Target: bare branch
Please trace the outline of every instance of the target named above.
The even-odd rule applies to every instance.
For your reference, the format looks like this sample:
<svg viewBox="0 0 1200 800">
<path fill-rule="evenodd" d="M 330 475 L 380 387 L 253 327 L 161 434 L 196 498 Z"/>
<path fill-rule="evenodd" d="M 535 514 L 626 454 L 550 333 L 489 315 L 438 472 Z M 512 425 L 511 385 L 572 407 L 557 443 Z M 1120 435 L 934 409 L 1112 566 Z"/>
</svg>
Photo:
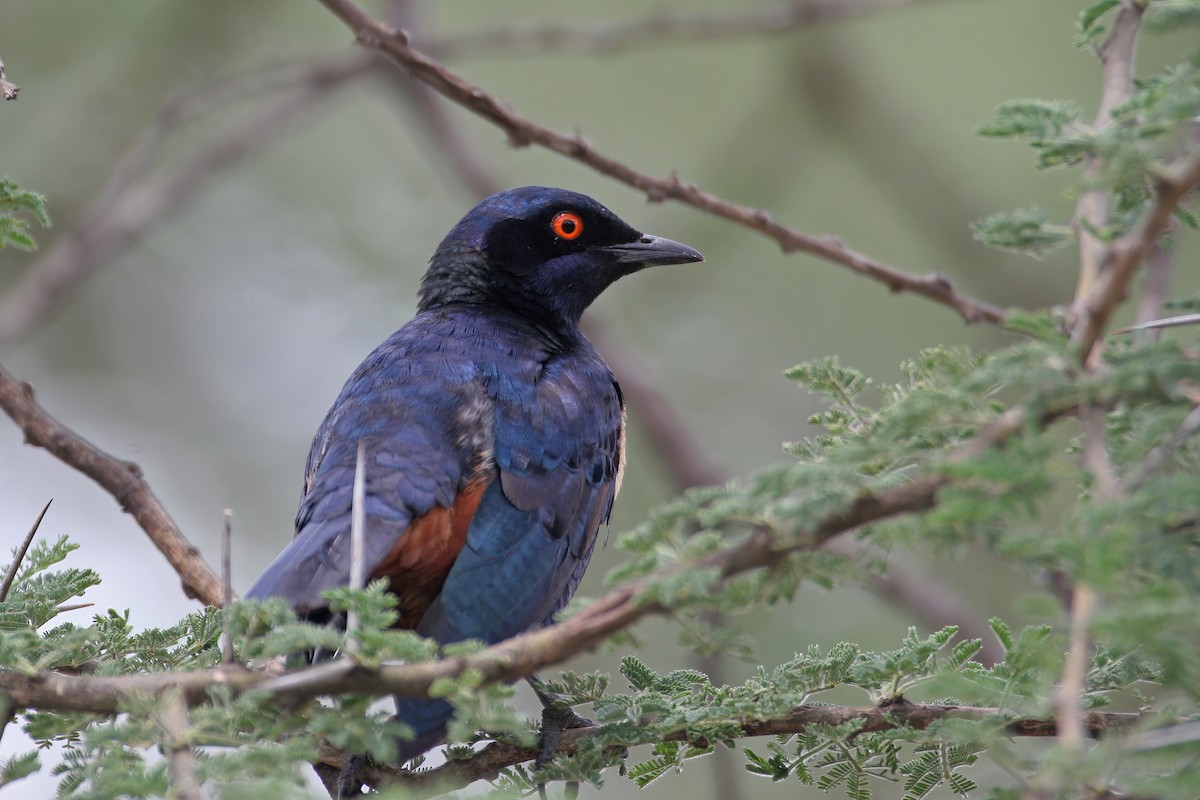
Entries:
<svg viewBox="0 0 1200 800">
<path fill-rule="evenodd" d="M 118 459 L 102 451 L 53 418 L 36 403 L 31 386 L 19 382 L 0 365 L 0 406 L 24 433 L 27 444 L 44 448 L 65 463 L 93 479 L 115 499 L 125 512 L 130 513 L 179 575 L 186 595 L 209 605 L 219 606 L 223 599 L 223 583 L 204 561 L 198 550 L 187 540 L 153 493 L 136 464 Z"/>
<path fill-rule="evenodd" d="M 2 93 L 5 101 L 10 101 L 18 99 L 17 96 L 20 90 L 20 87 L 12 83 L 7 79 L 5 71 L 5 65 L 2 58 L 0 58 L 0 93 Z"/>
<path fill-rule="evenodd" d="M 713 460 L 659 388 L 650 369 L 633 350 L 616 341 L 602 318 L 591 314 L 584 319 L 584 332 L 603 354 L 617 376 L 645 436 L 679 492 L 695 486 L 716 485 L 728 481 L 730 476 Z M 931 576 L 915 574 L 899 565 L 890 564 L 886 572 L 873 577 L 868 587 L 877 594 L 904 606 L 938 626 L 957 625 L 963 638 L 976 638 L 983 642 L 979 658 L 992 664 L 1003 659 L 1002 650 L 980 625 L 953 611 L 964 606 L 952 590 Z M 436 94 L 423 85 L 403 80 L 392 82 L 406 102 L 412 104 L 427 130 L 430 145 L 446 156 L 461 182 L 480 198 L 503 188 L 495 175 L 473 149 L 444 111 Z M 852 557 L 857 549 L 854 542 L 838 541 L 837 551 Z M 413 18 L 407 15 L 402 22 L 411 35 Z M 712 676 L 714 664 L 709 660 L 701 669 Z"/>
<path fill-rule="evenodd" d="M 501 25 L 474 32 L 431 40 L 425 43 L 428 50 L 441 58 L 468 57 L 515 53 L 541 55 L 549 51 L 565 51 L 573 53 L 609 53 L 640 45 L 660 46 L 665 40 L 704 41 L 783 33 L 807 26 L 837 21 L 874 12 L 912 4 L 917 0 L 793 0 L 781 4 L 720 13 L 688 15 L 658 12 L 636 19 L 588 25 Z"/>
<path fill-rule="evenodd" d="M 403 35 L 370 17 L 351 0 L 320 0 L 355 33 L 360 44 L 389 58 L 406 72 L 444 96 L 504 130 L 513 146 L 537 145 L 566 156 L 645 193 L 652 203 L 671 199 L 758 232 L 777 242 L 785 252 L 806 252 L 842 266 L 888 287 L 891 291 L 915 293 L 955 310 L 967 322 L 1001 323 L 1006 317 L 1003 310 L 959 293 L 950 279 L 939 273 L 915 275 L 852 250 L 834 235 L 812 236 L 775 222 L 767 211 L 737 204 L 706 192 L 674 175 L 668 178 L 654 178 L 595 150 L 582 136 L 565 136 L 518 115 L 506 104 L 410 46 Z"/>
<path fill-rule="evenodd" d="M 209 91 L 186 95 L 168 107 L 122 159 L 78 226 L 48 249 L 0 299 L 0 341 L 16 339 L 35 327 L 65 294 L 93 274 L 104 261 L 131 244 L 144 229 L 175 212 L 196 195 L 207 180 L 236 164 L 263 143 L 275 140 L 280 131 L 328 96 L 328 92 L 366 73 L 372 65 L 359 59 L 331 59 L 294 74 L 286 81 L 277 76 L 263 82 L 269 87 L 280 85 L 292 90 L 259 108 L 154 182 L 147 175 L 166 138 L 213 99 L 222 100 L 234 89 L 222 82 Z"/>
<path fill-rule="evenodd" d="M 1200 183 L 1200 149 L 1196 149 L 1167 171 L 1157 184 L 1156 201 L 1135 229 L 1110 246 L 1103 274 L 1086 298 L 1081 298 L 1080 320 L 1072 334 L 1082 361 L 1087 361 L 1101 336 L 1112 313 L 1127 294 L 1129 282 L 1137 268 L 1156 245 L 1170 223 L 1175 209 Z"/>
<path fill-rule="evenodd" d="M 52 497 L 45 505 L 17 550 L 0 586 L 0 602 L 5 601 L 12 586 L 21 563 L 24 559 L 41 524 L 53 500 Z"/>
<path fill-rule="evenodd" d="M 223 594 L 222 608 L 227 610 L 231 608 L 234 598 L 234 592 L 232 586 L 232 517 L 233 513 L 231 509 L 224 509 L 223 514 L 223 520 L 221 544 L 221 555 Z M 228 612 L 223 614 L 221 643 L 222 651 L 222 663 L 229 664 L 234 662 L 234 648 L 231 633 L 229 627 Z"/>
</svg>

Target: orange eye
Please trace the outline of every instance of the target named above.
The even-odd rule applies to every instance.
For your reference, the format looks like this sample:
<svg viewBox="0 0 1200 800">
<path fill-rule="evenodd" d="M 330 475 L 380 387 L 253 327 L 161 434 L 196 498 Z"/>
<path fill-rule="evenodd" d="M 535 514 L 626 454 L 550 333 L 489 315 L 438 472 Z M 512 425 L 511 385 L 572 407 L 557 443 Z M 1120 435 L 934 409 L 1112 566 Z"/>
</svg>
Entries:
<svg viewBox="0 0 1200 800">
<path fill-rule="evenodd" d="M 555 235 L 562 239 L 571 240 L 577 239 L 582 233 L 584 228 L 583 221 L 579 215 L 573 212 L 565 211 L 557 213 L 552 219 L 550 226 Z"/>
</svg>

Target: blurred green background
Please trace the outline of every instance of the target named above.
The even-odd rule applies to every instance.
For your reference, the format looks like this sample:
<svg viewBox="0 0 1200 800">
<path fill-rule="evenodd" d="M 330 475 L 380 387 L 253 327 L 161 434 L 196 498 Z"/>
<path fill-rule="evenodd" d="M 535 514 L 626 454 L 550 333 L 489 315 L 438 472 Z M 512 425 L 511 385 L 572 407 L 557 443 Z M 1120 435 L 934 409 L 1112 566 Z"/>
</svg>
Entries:
<svg viewBox="0 0 1200 800">
<path fill-rule="evenodd" d="M 398 74 L 351 82 L 304 106 L 266 90 L 246 90 L 269 68 L 350 51 L 349 31 L 315 2 L 261 0 L 251 3 L 53 3 L 7 0 L 0 15 L 0 51 L 21 97 L 0 107 L 0 170 L 48 197 L 54 228 L 40 233 L 41 253 L 0 252 L 0 293 L 82 224 L 114 167 L 172 97 L 210 87 L 201 116 L 168 137 L 149 175 L 158 181 L 276 102 L 293 117 L 224 169 L 200 169 L 179 207 L 106 258 L 35 326 L 0 340 L 0 362 L 34 386 L 45 408 L 101 447 L 140 464 L 161 500 L 211 563 L 218 562 L 222 508 L 235 511 L 235 587 L 243 589 L 288 539 L 309 439 L 347 374 L 373 346 L 410 317 L 425 261 L 443 234 L 478 198 L 427 126 L 428 110 Z M 835 233 L 851 247 L 913 272 L 944 271 L 966 292 L 1003 307 L 1068 301 L 1074 288 L 1074 250 L 1067 248 L 1040 262 L 992 252 L 972 242 L 967 223 L 994 211 L 1037 204 L 1065 220 L 1072 211 L 1071 172 L 1037 173 L 1028 149 L 978 139 L 972 130 L 1001 100 L 1022 97 L 1076 98 L 1093 114 L 1100 76 L 1094 56 L 1070 45 L 1081 2 L 1038 0 L 926 0 L 845 20 L 752 37 L 642 41 L 614 53 L 555 47 L 447 51 L 445 62 L 542 124 L 567 133 L 581 132 L 600 150 L 650 174 L 679 176 L 813 234 Z M 707 263 L 652 271 L 614 286 L 589 313 L 609 331 L 609 347 L 636 358 L 715 462 L 736 475 L 783 458 L 779 444 L 805 435 L 814 400 L 785 381 L 781 371 L 799 361 L 834 354 L 883 381 L 895 377 L 899 361 L 934 343 L 1001 344 L 1003 333 L 965 325 L 948 309 L 885 288 L 805 255 L 786 256 L 761 236 L 678 205 L 649 205 L 634 191 L 552 153 L 510 148 L 499 131 L 458 108 L 439 103 L 445 117 L 500 185 L 550 184 L 590 193 L 640 229 L 688 242 L 706 254 Z M 23 447 L 19 431 L 5 423 L 0 431 L 0 541 L 17 541 L 48 497 L 56 498 L 42 535 L 68 534 L 83 547 L 74 558 L 99 570 L 105 583 L 88 595 L 98 610 L 129 608 L 137 625 L 169 624 L 191 608 L 167 565 L 107 494 L 45 453 Z M 858 590 L 810 591 L 752 624 L 761 661 L 773 665 L 810 644 L 850 640 L 875 648 L 893 647 L 908 624 L 929 625 L 908 609 Z M 408 5 L 403 19 L 418 47 L 501 25 L 590 26 L 658 11 L 685 14 L 766 7 L 746 2 L 579 4 L 464 1 Z M 1018 622 L 1036 583 L 978 552 L 940 560 L 915 551 L 896 558 L 959 589 L 961 604 L 946 613 L 975 621 L 999 612 Z M 799 797 L 802 788 L 751 777 L 734 757 L 694 767 L 647 790 L 663 797 Z M 628 529 L 674 490 L 631 405 L 630 465 L 613 530 Z M 694 663 L 665 622 L 638 626 L 643 658 L 660 670 Z M 1140 57 L 1151 68 L 1181 56 L 1183 42 L 1147 39 Z M 1196 292 L 1195 241 L 1177 257 L 1177 293 Z M 620 551 L 600 551 L 582 591 L 594 596 Z M 13 796 L 46 796 L 52 786 L 45 774 L 6 790 Z M 576 669 L 610 668 L 616 658 L 604 653 L 577 657 Z M 631 796 L 638 790 L 613 772 L 604 796 Z M 723 677 L 738 680 L 751 666 L 726 662 Z M 27 745 L 11 733 L 2 740 L 6 755 Z"/>
</svg>

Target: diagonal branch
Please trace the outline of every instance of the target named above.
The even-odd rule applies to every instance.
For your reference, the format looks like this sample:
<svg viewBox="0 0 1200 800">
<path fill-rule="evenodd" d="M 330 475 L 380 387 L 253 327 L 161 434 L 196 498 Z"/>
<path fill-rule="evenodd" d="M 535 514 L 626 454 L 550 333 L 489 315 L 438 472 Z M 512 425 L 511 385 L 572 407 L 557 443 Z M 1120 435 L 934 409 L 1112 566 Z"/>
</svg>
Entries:
<svg viewBox="0 0 1200 800">
<path fill-rule="evenodd" d="M 34 400 L 32 387 L 18 381 L 0 365 L 0 407 L 24 433 L 27 444 L 44 448 L 65 463 L 91 478 L 115 498 L 125 512 L 130 513 L 179 575 L 186 594 L 208 605 L 221 606 L 223 599 L 222 581 L 208 566 L 197 549 L 189 542 L 152 492 L 137 465 L 117 458 L 101 450 L 53 418 Z"/>
<path fill-rule="evenodd" d="M 3 581 L 0 585 L 0 602 L 5 601 L 14 582 L 21 563 L 24 559 L 53 500 L 47 502 L 30 529 L 26 536 L 16 550 L 13 560 L 4 576 Z"/>
<path fill-rule="evenodd" d="M 327 97 L 329 92 L 367 73 L 376 65 L 357 59 L 341 58 L 318 62 L 314 67 L 297 70 L 271 70 L 257 77 L 250 89 L 225 80 L 184 95 L 169 104 L 123 158 L 75 228 L 39 257 L 0 299 L 0 341 L 16 339 L 31 330 L 65 294 L 92 275 L 112 255 L 133 243 L 145 229 L 175 212 L 195 196 L 207 180 L 232 167 L 263 144 L 274 140 L 282 130 Z M 289 92 L 264 104 L 154 181 L 148 175 L 168 136 L 193 117 L 232 94 L 257 89 L 287 88 Z"/>
<path fill-rule="evenodd" d="M 1080 319 L 1072 336 L 1082 361 L 1086 362 L 1102 335 L 1112 313 L 1127 294 L 1130 281 L 1137 268 L 1146 258 L 1168 227 L 1175 210 L 1200 184 L 1200 149 L 1196 149 L 1169 168 L 1157 182 L 1155 202 L 1136 228 L 1111 245 L 1107 254 L 1103 273 L 1089 294 L 1081 298 Z"/>
<path fill-rule="evenodd" d="M 537 145 L 572 159 L 645 193 L 652 203 L 671 199 L 755 231 L 777 242 L 786 253 L 805 252 L 840 265 L 888 287 L 893 292 L 911 292 L 953 309 L 967 322 L 1003 323 L 1005 311 L 959 293 L 950 279 L 939 273 L 913 274 L 853 250 L 835 236 L 812 236 L 778 223 L 764 210 L 740 205 L 704 191 L 674 175 L 668 178 L 654 178 L 600 152 L 580 135 L 565 136 L 520 115 L 491 94 L 410 46 L 404 35 L 375 20 L 350 0 L 319 0 L 354 32 L 360 45 L 384 55 L 412 76 L 452 101 L 501 128 L 515 147 Z"/>
</svg>

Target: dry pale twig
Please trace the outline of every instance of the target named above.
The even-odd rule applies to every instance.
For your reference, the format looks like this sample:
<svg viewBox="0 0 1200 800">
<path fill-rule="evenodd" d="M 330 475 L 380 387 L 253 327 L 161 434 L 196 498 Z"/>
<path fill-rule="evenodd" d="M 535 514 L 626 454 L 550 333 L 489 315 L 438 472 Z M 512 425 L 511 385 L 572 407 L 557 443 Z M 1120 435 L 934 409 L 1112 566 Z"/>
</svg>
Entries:
<svg viewBox="0 0 1200 800">
<path fill-rule="evenodd" d="M 221 546 L 222 579 L 223 587 L 223 599 L 222 608 L 227 610 L 231 608 L 234 598 L 234 593 L 232 585 L 232 517 L 233 513 L 231 509 L 224 509 L 223 514 L 223 520 Z M 229 664 L 234 662 L 234 647 L 228 622 L 228 611 L 223 615 L 221 645 L 222 649 L 222 663 Z"/>
<path fill-rule="evenodd" d="M 6 600 L 20 566 L 53 500 L 47 502 L 18 548 L 0 586 L 0 602 Z"/>
<path fill-rule="evenodd" d="M 27 444 L 44 448 L 65 463 L 93 479 L 115 499 L 125 512 L 130 513 L 179 575 L 186 595 L 209 605 L 219 606 L 223 600 L 223 583 L 205 563 L 199 552 L 186 538 L 152 492 L 137 465 L 116 458 L 104 452 L 53 418 L 35 402 L 31 386 L 19 382 L 0 365 L 0 406 L 24 433 Z"/>
<path fill-rule="evenodd" d="M 737 204 L 706 192 L 674 175 L 668 178 L 655 178 L 599 152 L 582 135 L 564 136 L 514 112 L 509 106 L 409 45 L 404 35 L 376 21 L 350 0 L 320 0 L 353 31 L 361 45 L 385 55 L 405 71 L 449 99 L 504 130 L 513 146 L 537 145 L 566 156 L 645 193 L 654 202 L 671 199 L 754 230 L 776 241 L 785 252 L 806 252 L 842 266 L 884 285 L 894 292 L 912 292 L 955 310 L 966 322 L 1002 323 L 1006 316 L 1003 310 L 961 294 L 950 279 L 939 273 L 915 275 L 848 248 L 839 238 L 830 235 L 818 237 L 805 234 L 776 222 L 766 211 Z"/>
<path fill-rule="evenodd" d="M 357 447 L 356 463 L 352 491 L 351 528 L 351 548 L 349 588 L 360 591 L 365 586 L 364 543 L 366 524 L 365 495 L 365 439 L 359 439 Z M 352 608 L 347 611 L 346 624 L 346 654 L 353 656 L 359 652 L 357 638 L 359 623 L 358 611 Z"/>
</svg>

